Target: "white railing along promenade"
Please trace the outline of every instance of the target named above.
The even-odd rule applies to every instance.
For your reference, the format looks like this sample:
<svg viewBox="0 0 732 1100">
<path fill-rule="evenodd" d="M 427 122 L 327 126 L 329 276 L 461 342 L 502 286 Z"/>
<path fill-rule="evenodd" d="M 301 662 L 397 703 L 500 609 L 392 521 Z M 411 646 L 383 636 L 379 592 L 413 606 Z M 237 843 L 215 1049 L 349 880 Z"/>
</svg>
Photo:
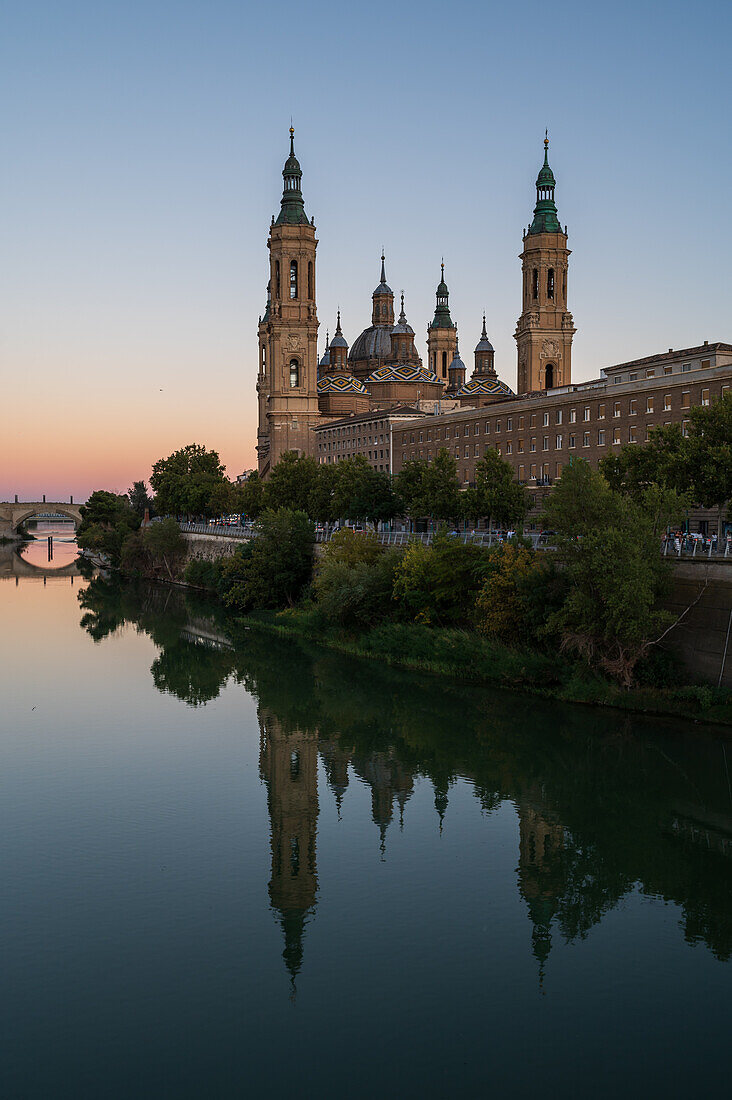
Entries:
<svg viewBox="0 0 732 1100">
<path fill-rule="evenodd" d="M 664 557 L 684 559 L 732 560 L 732 540 L 724 539 L 718 547 L 710 540 L 706 546 L 702 539 L 686 537 L 679 540 L 670 536 L 662 540 L 661 551 Z M 240 526 L 221 524 L 193 523 L 180 522 L 179 526 L 182 532 L 243 540 L 249 539 L 258 535 L 257 527 L 250 525 Z M 406 546 L 414 542 L 431 545 L 435 532 L 411 532 L 403 530 L 384 530 L 377 533 L 378 542 L 384 546 Z M 497 532 L 479 531 L 454 531 L 448 536 L 460 543 L 488 547 L 505 541 L 505 536 Z M 327 543 L 340 528 L 329 525 L 316 528 L 316 543 Z M 552 548 L 551 539 L 536 532 L 530 532 L 525 536 L 531 539 L 536 549 Z"/>
</svg>

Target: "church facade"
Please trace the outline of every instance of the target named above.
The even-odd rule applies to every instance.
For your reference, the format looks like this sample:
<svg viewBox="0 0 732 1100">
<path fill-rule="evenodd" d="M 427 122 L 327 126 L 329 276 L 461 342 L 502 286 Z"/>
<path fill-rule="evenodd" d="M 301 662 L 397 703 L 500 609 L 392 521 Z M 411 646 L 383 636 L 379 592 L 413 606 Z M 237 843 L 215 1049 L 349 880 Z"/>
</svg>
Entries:
<svg viewBox="0 0 732 1100">
<path fill-rule="evenodd" d="M 414 345 L 415 333 L 407 319 L 403 294 L 398 317 L 382 253 L 380 280 L 373 293 L 371 323 L 349 347 L 338 317 L 335 333 L 318 360 L 317 341 L 319 324 L 316 301 L 316 231 L 304 208 L 301 168 L 294 149 L 294 130 L 290 128 L 290 152 L 283 170 L 283 190 L 279 214 L 271 220 L 268 243 L 270 267 L 266 310 L 259 322 L 258 415 L 258 472 L 265 478 L 286 450 L 312 456 L 323 450 L 322 430 L 328 424 L 375 413 L 386 415 L 393 409 L 411 408 L 415 416 L 443 414 L 465 407 L 478 408 L 515 395 L 498 376 L 484 318 L 482 332 L 474 353 L 474 367 L 470 380 L 459 350 L 457 326 L 452 319 L 443 262 L 434 316 L 427 328 L 427 360 L 424 364 Z M 567 305 L 568 236 L 559 223 L 554 198 L 555 179 L 548 163 L 548 143 L 545 139 L 545 158 L 537 180 L 537 200 L 533 221 L 523 238 L 523 309 L 517 328 L 519 394 L 568 384 L 571 379 L 571 346 L 575 329 Z"/>
</svg>

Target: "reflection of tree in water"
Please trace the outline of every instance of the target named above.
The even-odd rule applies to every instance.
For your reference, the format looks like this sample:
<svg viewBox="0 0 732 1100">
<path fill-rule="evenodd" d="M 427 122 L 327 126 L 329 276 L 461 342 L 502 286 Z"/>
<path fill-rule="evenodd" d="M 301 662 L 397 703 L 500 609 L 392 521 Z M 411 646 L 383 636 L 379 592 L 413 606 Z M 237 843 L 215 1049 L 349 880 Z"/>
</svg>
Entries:
<svg viewBox="0 0 732 1100">
<path fill-rule="evenodd" d="M 150 635 L 161 650 L 151 669 L 157 686 L 194 705 L 213 699 L 232 675 L 258 699 L 262 732 L 262 774 L 266 781 L 272 826 L 273 865 L 270 894 L 286 936 L 286 959 L 293 978 L 300 966 L 306 915 L 312 912 L 316 898 L 315 831 L 318 813 L 317 777 L 311 758 L 315 745 L 340 814 L 345 810 L 351 773 L 371 788 L 373 817 L 383 851 L 390 823 L 405 820 L 408 800 L 419 777 L 432 781 L 438 824 L 449 826 L 449 789 L 459 775 L 471 781 L 485 815 L 507 801 L 515 804 L 519 825 L 517 883 L 532 922 L 532 945 L 543 974 L 554 934 L 569 942 L 582 938 L 633 888 L 681 906 L 686 940 L 705 943 L 720 959 L 732 956 L 729 858 L 732 854 L 732 813 L 720 742 L 697 731 L 692 737 L 635 717 L 496 692 L 398 670 L 247 630 L 215 606 L 166 589 L 121 590 L 113 584 L 92 582 L 80 598 L 86 613 L 82 624 L 97 639 L 129 622 Z M 296 888 L 286 877 L 297 867 Z"/>
</svg>

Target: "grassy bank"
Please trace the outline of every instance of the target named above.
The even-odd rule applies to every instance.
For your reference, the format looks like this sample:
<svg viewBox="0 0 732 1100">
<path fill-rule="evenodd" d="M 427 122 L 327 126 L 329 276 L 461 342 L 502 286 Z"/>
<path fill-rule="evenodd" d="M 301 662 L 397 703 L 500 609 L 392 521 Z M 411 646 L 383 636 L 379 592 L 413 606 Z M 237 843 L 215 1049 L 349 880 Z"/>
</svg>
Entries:
<svg viewBox="0 0 732 1100">
<path fill-rule="evenodd" d="M 566 702 L 618 708 L 628 712 L 677 717 L 692 721 L 732 726 L 732 692 L 705 685 L 693 685 L 675 689 L 637 688 L 625 691 L 603 679 L 582 663 L 526 650 L 514 649 L 474 632 L 423 626 L 419 624 L 385 623 L 355 637 L 323 624 L 321 615 L 306 608 L 278 612 L 254 612 L 240 620 L 247 626 L 281 636 L 305 639 L 354 656 L 378 660 L 391 665 L 448 677 L 472 684 L 487 684 Z"/>
</svg>

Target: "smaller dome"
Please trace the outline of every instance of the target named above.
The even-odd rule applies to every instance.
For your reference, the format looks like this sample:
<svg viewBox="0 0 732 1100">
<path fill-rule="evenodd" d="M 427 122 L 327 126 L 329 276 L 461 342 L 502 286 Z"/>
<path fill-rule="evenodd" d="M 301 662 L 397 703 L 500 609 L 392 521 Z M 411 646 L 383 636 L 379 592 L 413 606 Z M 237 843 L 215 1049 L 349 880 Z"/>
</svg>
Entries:
<svg viewBox="0 0 732 1100">
<path fill-rule="evenodd" d="M 544 142 L 545 150 L 545 156 L 544 163 L 539 172 L 536 183 L 537 188 L 541 189 L 550 188 L 554 188 L 556 184 L 555 178 L 551 169 L 548 163 L 548 147 L 549 143 L 547 135 Z"/>
<path fill-rule="evenodd" d="M 336 332 L 330 344 L 331 349 L 335 347 L 348 349 L 348 345 L 341 331 L 340 316 L 340 311 L 338 311 Z"/>
<path fill-rule="evenodd" d="M 407 321 L 404 309 L 404 296 L 402 293 L 401 298 L 401 312 L 397 323 L 391 330 L 392 334 L 408 334 L 414 336 L 414 331 Z"/>
<path fill-rule="evenodd" d="M 483 318 L 483 327 L 480 340 L 475 349 L 475 353 L 484 352 L 494 352 L 494 349 L 488 338 L 486 328 L 486 319 L 484 313 Z"/>
<path fill-rule="evenodd" d="M 455 355 L 450 365 L 449 370 L 461 370 L 465 371 L 466 367 L 464 363 L 460 357 L 458 352 L 456 349 Z"/>
<path fill-rule="evenodd" d="M 372 297 L 389 296 L 393 296 L 393 292 L 386 282 L 385 271 L 385 257 L 382 251 L 381 262 L 382 260 L 381 273 L 381 279 L 379 284 L 373 293 Z"/>
<path fill-rule="evenodd" d="M 330 346 L 329 335 L 326 331 L 326 343 L 324 353 L 322 357 L 319 362 L 319 367 L 326 367 L 330 365 Z"/>
</svg>

